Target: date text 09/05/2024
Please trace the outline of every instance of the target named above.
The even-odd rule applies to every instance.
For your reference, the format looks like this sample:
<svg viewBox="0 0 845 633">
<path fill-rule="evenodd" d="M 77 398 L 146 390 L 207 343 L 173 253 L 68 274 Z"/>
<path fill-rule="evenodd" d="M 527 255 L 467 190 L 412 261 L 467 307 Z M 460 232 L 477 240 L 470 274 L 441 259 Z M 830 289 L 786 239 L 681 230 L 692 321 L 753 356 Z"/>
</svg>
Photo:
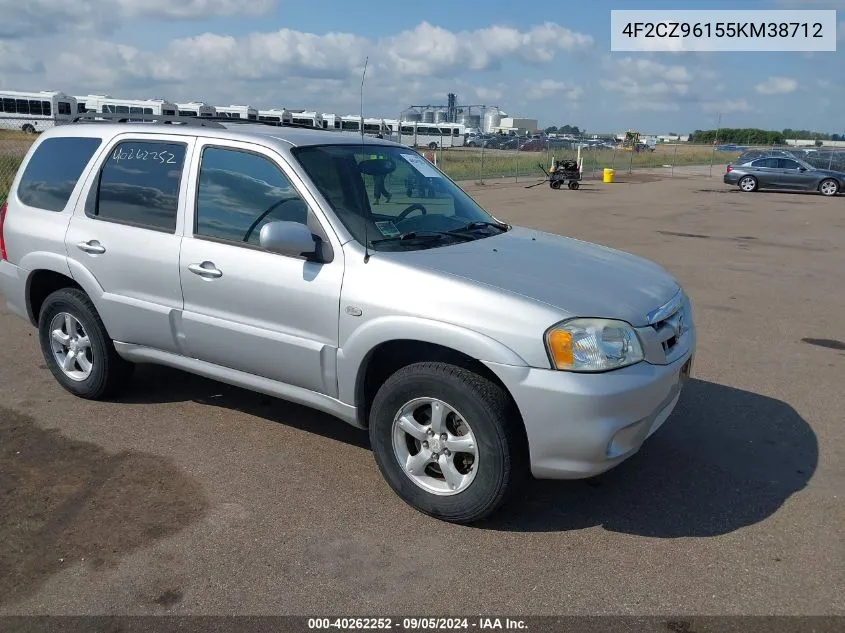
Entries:
<svg viewBox="0 0 845 633">
<path fill-rule="evenodd" d="M 628 22 L 622 29 L 622 34 L 630 38 L 644 37 L 649 38 L 685 38 L 690 37 L 725 38 L 824 38 L 823 24 L 818 22 L 813 23 L 803 22 L 718 22 L 714 24 L 709 22 L 702 23 L 674 22 Z"/>
<path fill-rule="evenodd" d="M 465 618 L 410 617 L 398 618 L 309 618 L 307 624 L 309 630 L 389 630 L 393 629 L 413 631 L 428 630 L 520 630 L 527 631 L 528 627 L 524 620 L 518 619 L 491 617 Z"/>
</svg>

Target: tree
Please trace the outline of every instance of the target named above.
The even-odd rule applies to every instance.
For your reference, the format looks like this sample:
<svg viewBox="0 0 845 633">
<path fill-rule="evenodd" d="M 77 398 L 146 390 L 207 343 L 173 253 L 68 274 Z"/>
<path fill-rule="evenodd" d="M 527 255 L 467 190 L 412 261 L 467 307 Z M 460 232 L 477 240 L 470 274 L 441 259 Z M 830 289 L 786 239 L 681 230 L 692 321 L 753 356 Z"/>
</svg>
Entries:
<svg viewBox="0 0 845 633">
<path fill-rule="evenodd" d="M 816 139 L 815 142 L 815 146 L 818 147 L 819 147 L 823 146 L 823 141 L 820 139 Z"/>
<path fill-rule="evenodd" d="M 547 134 L 554 133 L 558 131 L 558 127 L 556 126 L 550 126 L 546 128 L 545 128 L 544 132 Z"/>
<path fill-rule="evenodd" d="M 690 137 L 690 142 L 713 144 L 716 140 L 721 144 L 762 145 L 785 145 L 785 137 L 782 132 L 752 128 L 723 128 L 707 130 L 696 130 Z"/>
</svg>

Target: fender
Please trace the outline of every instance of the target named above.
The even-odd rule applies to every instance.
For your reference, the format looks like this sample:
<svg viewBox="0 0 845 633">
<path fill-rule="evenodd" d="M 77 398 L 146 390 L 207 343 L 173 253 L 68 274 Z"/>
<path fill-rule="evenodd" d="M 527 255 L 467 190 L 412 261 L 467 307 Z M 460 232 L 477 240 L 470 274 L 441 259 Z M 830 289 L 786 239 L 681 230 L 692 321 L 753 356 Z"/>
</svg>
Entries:
<svg viewBox="0 0 845 633">
<path fill-rule="evenodd" d="M 354 404 L 356 384 L 360 368 L 370 353 L 380 344 L 394 340 L 412 340 L 440 345 L 463 353 L 475 359 L 504 365 L 527 366 L 526 362 L 513 350 L 485 334 L 459 326 L 434 320 L 405 316 L 386 316 L 373 319 L 362 325 L 353 332 L 337 352 L 338 399 L 345 403 Z"/>
</svg>

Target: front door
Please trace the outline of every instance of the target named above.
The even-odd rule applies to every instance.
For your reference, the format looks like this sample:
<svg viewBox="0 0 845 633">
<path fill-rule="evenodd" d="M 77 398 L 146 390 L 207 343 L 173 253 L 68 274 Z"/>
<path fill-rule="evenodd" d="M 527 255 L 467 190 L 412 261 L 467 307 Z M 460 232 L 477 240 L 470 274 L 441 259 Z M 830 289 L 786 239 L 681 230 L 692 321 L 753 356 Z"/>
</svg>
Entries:
<svg viewBox="0 0 845 633">
<path fill-rule="evenodd" d="M 194 139 L 186 136 L 145 134 L 142 138 L 121 135 L 101 155 L 101 167 L 90 175 L 83 204 L 79 205 L 70 223 L 65 239 L 67 253 L 77 276 L 84 275 L 103 290 L 97 300 L 98 311 L 112 338 L 118 341 L 137 344 L 178 353 L 174 320 L 182 308 L 182 295 L 179 274 L 179 256 L 183 214 L 179 209 L 188 185 L 183 176 L 183 168 L 189 161 Z"/>
<path fill-rule="evenodd" d="M 245 143 L 210 141 L 197 146 L 196 165 L 195 217 L 186 227 L 181 254 L 180 273 L 185 304 L 182 325 L 187 353 L 195 358 L 325 394 L 336 395 L 335 361 L 343 264 L 341 255 L 326 264 L 264 251 L 259 245 L 259 233 L 265 223 L 276 220 L 301 222 L 313 228 L 317 218 L 295 188 L 283 167 L 284 161 L 271 150 Z"/>
</svg>

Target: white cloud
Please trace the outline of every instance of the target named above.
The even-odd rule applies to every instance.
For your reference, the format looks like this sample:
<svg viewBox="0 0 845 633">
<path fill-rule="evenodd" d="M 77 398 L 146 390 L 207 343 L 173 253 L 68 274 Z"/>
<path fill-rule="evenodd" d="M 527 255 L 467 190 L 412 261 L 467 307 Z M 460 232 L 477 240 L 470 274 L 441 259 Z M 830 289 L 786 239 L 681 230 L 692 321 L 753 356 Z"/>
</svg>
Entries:
<svg viewBox="0 0 845 633">
<path fill-rule="evenodd" d="M 252 16 L 268 14 L 276 7 L 276 0 L 76 0 L 69 2 L 62 0 L 0 0 L 0 38 L 19 38 L 48 35 L 59 32 L 72 31 L 106 32 L 114 29 L 121 21 L 138 18 L 198 19 L 225 16 Z"/>
<path fill-rule="evenodd" d="M 591 46 L 594 39 L 590 36 L 575 32 L 556 24 L 548 22 L 524 32 L 510 27 L 497 26 L 471 31 L 453 32 L 425 21 L 416 27 L 382 41 L 380 48 L 387 56 L 391 66 L 403 75 L 446 76 L 459 69 L 479 71 L 499 67 L 503 61 L 514 58 L 528 63 L 542 63 L 554 60 L 558 53 L 572 51 Z"/>
<path fill-rule="evenodd" d="M 41 67 L 40 61 L 28 54 L 24 46 L 18 42 L 0 40 L 0 72 L 19 73 L 29 73 L 40 71 Z"/>
<path fill-rule="evenodd" d="M 702 110 L 707 113 L 720 113 L 724 114 L 736 112 L 748 112 L 752 110 L 751 105 L 744 99 L 737 99 L 735 100 L 726 100 L 707 102 L 702 103 Z"/>
<path fill-rule="evenodd" d="M 795 79 L 787 77 L 772 76 L 766 80 L 756 85 L 755 89 L 758 93 L 766 95 L 783 94 L 787 94 L 797 90 L 798 84 Z"/>
</svg>

